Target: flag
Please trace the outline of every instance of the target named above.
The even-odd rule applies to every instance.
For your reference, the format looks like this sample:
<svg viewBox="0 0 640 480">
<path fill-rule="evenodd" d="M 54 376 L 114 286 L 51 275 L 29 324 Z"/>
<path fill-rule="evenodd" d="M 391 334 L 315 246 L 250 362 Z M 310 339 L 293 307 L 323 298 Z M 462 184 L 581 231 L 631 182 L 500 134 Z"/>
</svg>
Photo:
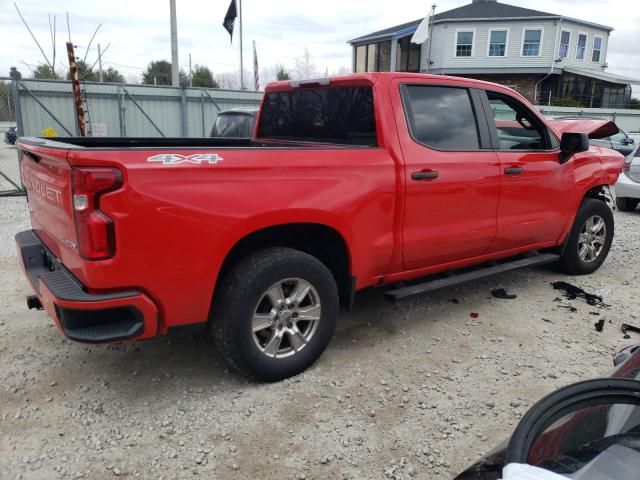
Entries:
<svg viewBox="0 0 640 480">
<path fill-rule="evenodd" d="M 237 17 L 236 0 L 232 0 L 226 14 L 223 22 L 223 26 L 227 31 L 230 35 L 232 41 L 235 21 Z"/>
<path fill-rule="evenodd" d="M 255 90 L 259 92 L 260 83 L 257 52 L 255 39 L 253 42 L 254 64 L 253 66 L 254 70 L 254 74 Z"/>
<path fill-rule="evenodd" d="M 430 33 L 430 23 L 432 12 L 429 13 L 422 21 L 419 25 L 411 39 L 411 43 L 419 44 L 423 44 L 429 37 Z"/>
</svg>

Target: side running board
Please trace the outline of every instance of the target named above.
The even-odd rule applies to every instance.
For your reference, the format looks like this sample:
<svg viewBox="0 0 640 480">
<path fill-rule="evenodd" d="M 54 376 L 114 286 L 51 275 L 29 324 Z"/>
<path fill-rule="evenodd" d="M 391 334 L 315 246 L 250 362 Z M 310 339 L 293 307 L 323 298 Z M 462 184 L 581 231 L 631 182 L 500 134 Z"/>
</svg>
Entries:
<svg viewBox="0 0 640 480">
<path fill-rule="evenodd" d="M 536 253 L 528 256 L 512 258 L 464 269 L 456 270 L 429 277 L 425 280 L 409 285 L 403 284 L 399 287 L 384 293 L 391 300 L 398 300 L 410 296 L 426 292 L 440 289 L 487 277 L 500 273 L 518 269 L 551 263 L 559 260 L 560 256 L 555 254 L 547 253 Z"/>
</svg>

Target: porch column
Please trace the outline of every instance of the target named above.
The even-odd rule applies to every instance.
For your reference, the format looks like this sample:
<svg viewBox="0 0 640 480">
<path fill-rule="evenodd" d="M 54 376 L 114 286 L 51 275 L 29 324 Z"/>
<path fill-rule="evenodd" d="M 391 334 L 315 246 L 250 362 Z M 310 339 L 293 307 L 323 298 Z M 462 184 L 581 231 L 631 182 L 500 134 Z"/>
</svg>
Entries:
<svg viewBox="0 0 640 480">
<path fill-rule="evenodd" d="M 397 47 L 398 43 L 397 38 L 395 38 L 395 37 L 391 39 L 391 46 L 390 65 L 390 69 L 391 73 L 396 71 L 397 59 Z"/>
</svg>

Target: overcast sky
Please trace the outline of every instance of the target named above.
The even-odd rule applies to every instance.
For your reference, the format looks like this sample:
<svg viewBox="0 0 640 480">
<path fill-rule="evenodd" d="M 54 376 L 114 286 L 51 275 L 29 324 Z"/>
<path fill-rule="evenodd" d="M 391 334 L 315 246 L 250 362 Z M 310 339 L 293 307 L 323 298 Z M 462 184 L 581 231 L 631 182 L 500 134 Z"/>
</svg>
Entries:
<svg viewBox="0 0 640 480">
<path fill-rule="evenodd" d="M 373 31 L 420 18 L 428 12 L 432 1 L 408 0 L 331 0 L 311 1 L 289 0 L 243 0 L 245 52 L 245 66 L 251 68 L 251 41 L 257 41 L 260 69 L 270 67 L 279 62 L 290 68 L 307 47 L 319 72 L 336 73 L 341 67 L 351 67 L 351 51 L 346 42 L 350 39 Z M 91 64 L 97 59 L 96 44 L 111 45 L 104 56 L 104 64 L 118 69 L 129 80 L 138 79 L 150 60 L 170 59 L 169 0 L 60 0 L 53 2 L 38 0 L 18 0 L 18 5 L 48 56 L 52 52 L 47 13 L 56 14 L 58 35 L 56 67 L 61 71 L 65 69 L 66 55 L 64 44 L 67 37 L 65 13 L 70 13 L 72 40 L 79 46 L 78 55 L 84 57 L 91 34 L 98 24 L 103 24 L 86 59 Z M 608 61 L 611 73 L 640 78 L 640 10 L 636 0 L 510 0 L 505 3 L 573 17 L 614 27 L 609 46 Z M 228 34 L 221 25 L 230 0 L 177 0 L 177 8 L 180 64 L 186 71 L 190 52 L 193 64 L 205 64 L 215 72 L 238 70 L 239 52 L 237 37 L 231 45 Z M 0 75 L 6 75 L 11 65 L 16 65 L 25 77 L 31 75 L 25 63 L 33 66 L 42 62 L 42 56 L 19 19 L 11 0 L 0 0 L 0 29 L 3 47 L 0 51 Z M 437 13 L 466 4 L 471 0 L 437 0 Z M 640 87 L 635 87 L 636 94 L 640 93 Z"/>
</svg>

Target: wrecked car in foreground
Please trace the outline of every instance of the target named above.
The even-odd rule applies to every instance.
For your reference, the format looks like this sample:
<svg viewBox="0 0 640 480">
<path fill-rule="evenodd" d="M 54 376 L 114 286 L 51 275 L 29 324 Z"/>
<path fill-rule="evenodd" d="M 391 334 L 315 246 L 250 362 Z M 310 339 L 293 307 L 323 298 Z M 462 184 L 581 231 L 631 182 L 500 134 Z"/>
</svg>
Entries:
<svg viewBox="0 0 640 480">
<path fill-rule="evenodd" d="M 615 369 L 609 377 L 582 382 L 563 388 L 549 395 L 534 405 L 525 415 L 509 440 L 458 476 L 455 480 L 563 480 L 569 478 L 576 480 L 637 480 L 640 476 L 640 349 L 636 346 L 622 349 L 614 358 Z"/>
</svg>

